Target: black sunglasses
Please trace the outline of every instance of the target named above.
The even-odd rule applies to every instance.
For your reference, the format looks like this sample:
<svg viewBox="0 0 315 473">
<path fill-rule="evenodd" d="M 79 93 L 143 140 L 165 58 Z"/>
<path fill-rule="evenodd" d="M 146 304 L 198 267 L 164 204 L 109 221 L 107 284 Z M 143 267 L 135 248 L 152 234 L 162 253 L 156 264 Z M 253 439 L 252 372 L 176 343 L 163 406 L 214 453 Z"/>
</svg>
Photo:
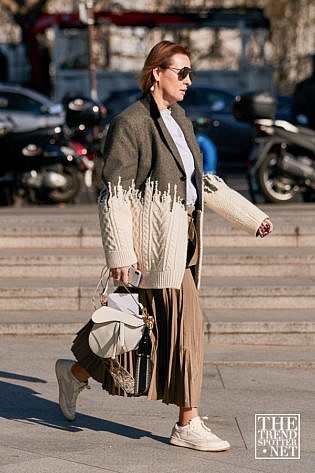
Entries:
<svg viewBox="0 0 315 473">
<path fill-rule="evenodd" d="M 195 75 L 195 74 L 190 67 L 184 67 L 180 69 L 172 67 L 166 67 L 166 69 L 169 69 L 175 72 L 176 72 L 177 76 L 178 76 L 178 80 L 182 81 L 183 80 L 189 75 L 190 79 L 192 80 Z"/>
</svg>

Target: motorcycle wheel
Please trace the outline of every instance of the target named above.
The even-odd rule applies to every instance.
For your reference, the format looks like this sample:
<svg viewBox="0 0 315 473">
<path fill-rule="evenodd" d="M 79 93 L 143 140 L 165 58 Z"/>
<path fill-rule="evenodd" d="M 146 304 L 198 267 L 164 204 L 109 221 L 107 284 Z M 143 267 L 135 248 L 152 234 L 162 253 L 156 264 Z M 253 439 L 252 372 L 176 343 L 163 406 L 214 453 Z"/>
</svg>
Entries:
<svg viewBox="0 0 315 473">
<path fill-rule="evenodd" d="M 14 191 L 12 187 L 8 186 L 3 186 L 5 187 L 0 188 L 0 206 L 10 206 L 14 205 Z"/>
<path fill-rule="evenodd" d="M 315 191 L 310 189 L 303 193 L 303 201 L 308 203 L 311 202 L 315 202 Z"/>
<path fill-rule="evenodd" d="M 62 174 L 66 180 L 66 185 L 57 189 L 52 190 L 47 194 L 50 200 L 55 203 L 67 203 L 72 201 L 77 196 L 79 192 L 81 187 L 81 183 L 79 174 L 77 170 L 74 166 L 65 166 L 63 169 Z"/>
<path fill-rule="evenodd" d="M 261 191 L 267 202 L 278 203 L 291 202 L 300 192 L 300 188 L 293 179 L 285 176 L 278 169 L 278 164 L 279 156 L 274 152 L 270 152 L 266 157 L 258 171 L 258 180 Z"/>
<path fill-rule="evenodd" d="M 104 184 L 102 178 L 102 172 L 103 160 L 97 157 L 96 157 L 94 161 L 95 165 L 93 171 L 92 180 L 95 191 L 96 196 L 97 198 L 99 194 L 104 187 Z"/>
</svg>

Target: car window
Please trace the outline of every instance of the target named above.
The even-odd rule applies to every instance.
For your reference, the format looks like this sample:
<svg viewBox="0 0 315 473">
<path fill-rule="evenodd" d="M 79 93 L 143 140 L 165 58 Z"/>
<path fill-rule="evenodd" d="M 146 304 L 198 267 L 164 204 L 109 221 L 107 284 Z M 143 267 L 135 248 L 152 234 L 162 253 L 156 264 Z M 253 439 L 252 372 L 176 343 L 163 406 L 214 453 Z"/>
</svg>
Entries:
<svg viewBox="0 0 315 473">
<path fill-rule="evenodd" d="M 216 91 L 209 89 L 198 89 L 196 94 L 198 102 L 200 105 L 204 104 L 210 107 L 214 111 L 230 111 L 232 103 L 232 98 L 228 95 L 220 91 Z"/>
<path fill-rule="evenodd" d="M 141 97 L 142 93 L 140 90 L 130 91 L 128 90 L 124 91 L 124 90 L 119 93 L 113 93 L 104 103 L 105 106 L 109 115 L 115 115 L 119 113 L 137 100 Z"/>
<path fill-rule="evenodd" d="M 29 97 L 19 93 L 3 92 L 0 91 L 0 110 L 8 110 L 17 111 L 32 112 L 37 114 L 41 114 L 41 110 L 42 104 L 39 102 Z"/>
<path fill-rule="evenodd" d="M 217 91 L 212 89 L 202 88 L 197 88 L 195 89 L 188 89 L 185 95 L 184 104 L 194 106 L 205 106 L 210 108 L 214 112 L 230 112 L 232 104 L 233 97 L 221 91 Z"/>
</svg>

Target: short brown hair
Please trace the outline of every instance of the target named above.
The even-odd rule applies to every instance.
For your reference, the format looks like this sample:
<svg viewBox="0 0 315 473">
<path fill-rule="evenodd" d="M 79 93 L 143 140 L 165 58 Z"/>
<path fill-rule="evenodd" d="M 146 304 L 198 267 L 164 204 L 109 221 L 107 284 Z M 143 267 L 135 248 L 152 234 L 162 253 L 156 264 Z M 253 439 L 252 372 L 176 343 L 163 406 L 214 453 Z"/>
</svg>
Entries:
<svg viewBox="0 0 315 473">
<path fill-rule="evenodd" d="M 178 43 L 174 43 L 170 41 L 163 40 L 155 45 L 151 50 L 148 55 L 145 61 L 140 77 L 140 87 L 143 92 L 148 92 L 151 86 L 154 84 L 153 69 L 160 66 L 160 67 L 165 68 L 169 67 L 171 57 L 176 54 L 184 54 L 190 58 L 190 51 L 188 47 L 184 45 Z"/>
</svg>

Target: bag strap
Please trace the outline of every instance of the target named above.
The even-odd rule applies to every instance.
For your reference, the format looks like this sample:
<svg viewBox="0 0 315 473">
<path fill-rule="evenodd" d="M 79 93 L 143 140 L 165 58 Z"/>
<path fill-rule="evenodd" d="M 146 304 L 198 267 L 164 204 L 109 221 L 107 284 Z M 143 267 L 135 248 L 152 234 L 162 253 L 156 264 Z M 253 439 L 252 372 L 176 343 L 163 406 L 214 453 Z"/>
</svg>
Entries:
<svg viewBox="0 0 315 473">
<path fill-rule="evenodd" d="M 101 271 L 101 275 L 94 292 L 92 299 L 93 306 L 95 310 L 98 308 L 96 301 L 97 296 L 99 296 L 101 305 L 106 305 L 106 302 L 105 297 L 102 297 L 106 290 L 106 295 L 107 293 L 109 276 L 109 272 L 108 274 L 106 282 L 106 283 L 105 287 L 103 283 L 104 279 L 104 273 L 109 269 L 105 266 L 104 266 Z M 102 291 L 100 293 L 99 291 L 100 287 L 102 287 Z"/>
</svg>

